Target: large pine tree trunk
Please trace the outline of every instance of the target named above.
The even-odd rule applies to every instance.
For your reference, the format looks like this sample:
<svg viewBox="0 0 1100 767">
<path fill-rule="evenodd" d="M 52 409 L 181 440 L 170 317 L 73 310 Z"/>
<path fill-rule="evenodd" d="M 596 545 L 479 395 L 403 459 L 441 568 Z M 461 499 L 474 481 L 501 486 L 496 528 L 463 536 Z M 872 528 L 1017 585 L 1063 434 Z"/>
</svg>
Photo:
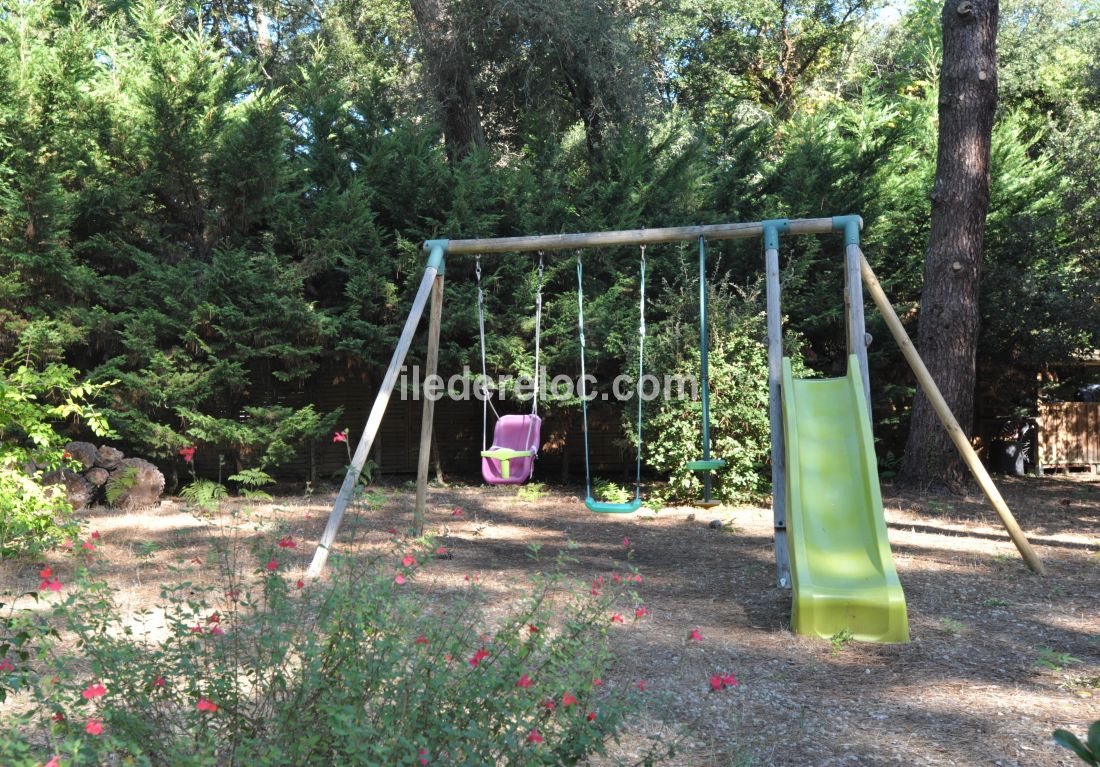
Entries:
<svg viewBox="0 0 1100 767">
<path fill-rule="evenodd" d="M 940 79 L 937 169 L 932 194 L 931 234 L 925 264 L 918 337 L 920 353 L 960 424 L 969 431 L 973 419 L 976 353 L 979 329 L 979 292 L 984 231 L 989 204 L 991 135 L 997 102 L 996 34 L 999 8 L 997 0 L 946 0 L 941 16 L 943 35 L 943 62 Z M 963 475 L 952 445 L 924 394 L 917 392 L 901 474 L 902 481 L 920 487 L 942 484 L 957 491 Z"/>
<path fill-rule="evenodd" d="M 447 0 L 410 0 L 422 41 L 422 50 L 442 119 L 444 134 L 449 155 L 453 158 L 461 158 L 486 144 L 479 111 L 468 37 L 463 30 L 457 28 L 454 15 L 447 6 Z"/>
</svg>

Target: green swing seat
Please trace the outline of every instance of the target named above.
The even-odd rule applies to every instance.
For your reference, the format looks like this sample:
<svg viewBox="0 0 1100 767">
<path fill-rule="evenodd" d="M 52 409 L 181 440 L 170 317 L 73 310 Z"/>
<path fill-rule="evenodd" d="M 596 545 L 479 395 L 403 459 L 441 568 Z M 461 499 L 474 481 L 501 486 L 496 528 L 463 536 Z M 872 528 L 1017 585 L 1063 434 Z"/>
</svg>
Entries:
<svg viewBox="0 0 1100 767">
<path fill-rule="evenodd" d="M 704 459 L 702 460 L 696 460 L 688 462 L 686 466 L 690 471 L 703 472 L 715 471 L 722 468 L 726 465 L 725 461 L 720 459 Z"/>
<path fill-rule="evenodd" d="M 598 513 L 632 513 L 638 511 L 642 505 L 641 499 L 637 497 L 626 503 L 616 503 L 597 501 L 589 495 L 585 501 L 585 505 L 590 511 Z"/>
</svg>

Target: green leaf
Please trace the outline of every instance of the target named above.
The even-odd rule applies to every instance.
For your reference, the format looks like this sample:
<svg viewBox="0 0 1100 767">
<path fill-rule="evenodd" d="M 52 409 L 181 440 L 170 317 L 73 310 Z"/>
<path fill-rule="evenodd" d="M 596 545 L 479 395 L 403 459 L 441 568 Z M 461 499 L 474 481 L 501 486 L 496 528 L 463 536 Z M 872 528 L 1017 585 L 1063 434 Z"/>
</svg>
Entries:
<svg viewBox="0 0 1100 767">
<path fill-rule="evenodd" d="M 1088 729 L 1087 738 L 1088 748 L 1092 753 L 1095 761 L 1100 760 L 1100 719 L 1092 723 Z"/>
<path fill-rule="evenodd" d="M 1073 734 L 1064 729 L 1058 728 L 1053 733 L 1053 738 L 1056 743 L 1063 747 L 1072 751 L 1081 759 L 1090 765 L 1097 765 L 1097 760 L 1081 741 Z"/>
</svg>

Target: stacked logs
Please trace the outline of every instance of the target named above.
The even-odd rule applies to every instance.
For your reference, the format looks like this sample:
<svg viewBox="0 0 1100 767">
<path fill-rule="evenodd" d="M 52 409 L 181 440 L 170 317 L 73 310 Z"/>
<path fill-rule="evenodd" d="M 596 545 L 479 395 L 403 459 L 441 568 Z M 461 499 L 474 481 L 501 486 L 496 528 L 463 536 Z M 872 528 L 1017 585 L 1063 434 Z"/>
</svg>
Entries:
<svg viewBox="0 0 1100 767">
<path fill-rule="evenodd" d="M 164 488 L 164 476 L 155 465 L 141 458 L 126 458 L 120 450 L 107 445 L 97 447 L 91 443 L 75 441 L 64 446 L 68 459 L 64 467 L 47 472 L 41 476 L 42 485 L 60 486 L 75 511 L 97 502 L 108 502 L 116 508 L 129 509 L 148 508 L 158 503 Z"/>
</svg>

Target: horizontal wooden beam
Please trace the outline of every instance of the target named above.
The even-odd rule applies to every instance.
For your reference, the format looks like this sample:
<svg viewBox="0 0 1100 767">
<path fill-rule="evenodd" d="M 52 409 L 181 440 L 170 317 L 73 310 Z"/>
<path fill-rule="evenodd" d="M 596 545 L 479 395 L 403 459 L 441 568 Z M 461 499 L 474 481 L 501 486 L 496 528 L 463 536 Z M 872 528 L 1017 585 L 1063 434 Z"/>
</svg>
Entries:
<svg viewBox="0 0 1100 767">
<path fill-rule="evenodd" d="M 482 254 L 539 251 L 656 244 L 695 240 L 702 237 L 708 240 L 720 240 L 759 237 L 764 235 L 764 222 L 752 222 L 678 227 L 516 237 L 450 240 L 445 242 L 448 254 Z M 785 234 L 821 234 L 836 231 L 833 218 L 790 219 Z M 428 243 L 438 243 L 442 241 L 434 240 Z"/>
</svg>

